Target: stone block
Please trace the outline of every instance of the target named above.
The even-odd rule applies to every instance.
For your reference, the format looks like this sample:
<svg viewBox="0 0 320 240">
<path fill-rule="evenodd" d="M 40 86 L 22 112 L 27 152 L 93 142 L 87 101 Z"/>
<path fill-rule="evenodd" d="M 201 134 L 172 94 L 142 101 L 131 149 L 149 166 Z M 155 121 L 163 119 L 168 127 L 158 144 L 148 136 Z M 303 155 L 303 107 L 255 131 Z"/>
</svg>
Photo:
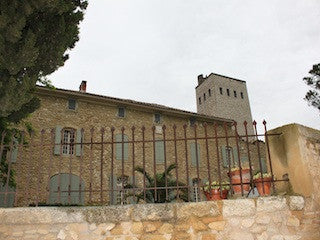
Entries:
<svg viewBox="0 0 320 240">
<path fill-rule="evenodd" d="M 268 240 L 269 237 L 267 233 L 265 232 L 263 232 L 263 233 L 257 236 L 257 240 Z"/>
<path fill-rule="evenodd" d="M 273 212 L 287 210 L 288 208 L 285 198 L 280 196 L 274 197 L 276 196 L 271 196 L 273 197 L 261 197 L 257 199 L 257 211 L 260 212 Z"/>
<path fill-rule="evenodd" d="M 234 231 L 229 234 L 229 239 L 232 240 L 238 240 L 242 239 L 249 240 L 254 240 L 254 238 L 253 234 L 247 232 L 243 232 L 238 230 L 239 231 Z"/>
<path fill-rule="evenodd" d="M 168 223 L 164 223 L 158 230 L 159 233 L 164 234 L 170 234 L 172 233 L 174 229 L 173 225 Z"/>
<path fill-rule="evenodd" d="M 78 208 L 81 213 L 86 222 L 91 223 L 96 223 L 96 224 L 100 223 L 113 222 L 126 221 L 130 221 L 131 214 L 133 210 L 133 206 L 131 205 L 114 205 L 110 206 L 88 207 Z"/>
<path fill-rule="evenodd" d="M 141 238 L 141 240 L 167 240 L 163 235 L 151 234 L 145 234 L 147 235 L 143 235 Z"/>
<path fill-rule="evenodd" d="M 271 238 L 271 240 L 284 240 L 284 239 L 283 235 L 273 235 Z"/>
<path fill-rule="evenodd" d="M 301 196 L 290 196 L 288 200 L 289 202 L 290 211 L 291 210 L 303 210 L 304 206 L 305 206 L 305 202 L 303 197 Z"/>
<path fill-rule="evenodd" d="M 201 238 L 201 240 L 216 240 L 216 236 L 213 234 L 203 234 Z"/>
<path fill-rule="evenodd" d="M 223 215 L 224 217 L 237 216 L 250 216 L 254 214 L 255 214 L 255 204 L 254 200 L 250 199 L 237 199 L 235 200 L 223 200 Z"/>
<path fill-rule="evenodd" d="M 219 207 L 217 203 L 213 201 L 209 201 L 207 202 L 187 203 L 178 203 L 176 204 L 177 212 L 177 218 L 180 219 L 186 219 L 192 216 L 201 217 L 209 216 L 213 217 L 217 216 L 221 214 Z"/>
<path fill-rule="evenodd" d="M 271 220 L 270 216 L 264 214 L 260 214 L 256 217 L 255 221 L 260 224 L 269 224 Z"/>
<path fill-rule="evenodd" d="M 287 224 L 285 225 L 292 227 L 296 227 L 300 226 L 300 220 L 296 217 L 294 216 L 290 216 L 287 220 Z"/>
<path fill-rule="evenodd" d="M 150 221 L 165 220 L 169 220 L 173 218 L 174 218 L 174 205 L 176 204 L 136 204 L 138 205 L 134 205 L 132 213 L 132 220 L 135 221 Z"/>
<path fill-rule="evenodd" d="M 133 222 L 131 228 L 131 232 L 135 234 L 139 234 L 143 233 L 144 227 L 143 229 L 143 224 L 140 222 Z"/>
<path fill-rule="evenodd" d="M 210 229 L 218 231 L 223 231 L 225 229 L 226 221 L 217 221 L 215 222 L 209 223 L 209 225 L 208 225 Z"/>
<path fill-rule="evenodd" d="M 254 223 L 254 219 L 252 218 L 246 218 L 242 220 L 241 225 L 242 227 L 246 228 L 250 228 Z"/>
</svg>

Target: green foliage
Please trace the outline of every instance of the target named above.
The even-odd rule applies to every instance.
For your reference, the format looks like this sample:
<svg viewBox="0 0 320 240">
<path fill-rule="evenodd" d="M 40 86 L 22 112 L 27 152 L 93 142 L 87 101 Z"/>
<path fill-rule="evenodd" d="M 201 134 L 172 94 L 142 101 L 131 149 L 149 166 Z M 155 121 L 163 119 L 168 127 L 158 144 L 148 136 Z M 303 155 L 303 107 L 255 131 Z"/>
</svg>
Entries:
<svg viewBox="0 0 320 240">
<path fill-rule="evenodd" d="M 211 189 L 220 189 L 220 183 L 219 181 L 215 181 L 211 182 L 211 185 L 209 181 L 205 183 L 203 189 L 207 192 Z M 223 190 L 230 190 L 230 182 L 228 181 L 225 181 L 221 182 L 222 191 Z"/>
<path fill-rule="evenodd" d="M 172 178 L 171 171 L 176 168 L 176 164 L 172 164 L 162 173 L 157 173 L 155 178 L 150 176 L 151 175 L 144 171 L 144 169 L 137 166 L 135 170 L 145 176 L 146 180 L 146 188 L 154 188 L 156 184 L 156 186 L 162 188 L 166 187 L 166 178 L 167 180 L 167 187 L 185 186 L 187 185 L 179 182 Z M 149 189 L 145 191 L 146 197 L 146 203 L 160 203 L 171 202 L 178 199 L 178 194 L 180 199 L 184 201 L 188 201 L 188 189 L 184 188 L 179 189 L 179 195 L 176 189 L 172 188 L 167 190 L 168 192 L 168 198 L 166 198 L 166 189 L 157 189 L 156 193 L 157 199 L 155 200 L 155 189 Z M 141 191 L 136 194 L 137 202 L 144 199 L 144 193 L 145 192 Z"/>
<path fill-rule="evenodd" d="M 6 131 L 4 142 L 5 146 L 1 149 L 0 160 L 0 183 L 5 182 L 8 174 L 8 164 L 6 157 L 12 137 L 12 136 L 19 137 L 15 125 L 19 123 L 31 113 L 35 111 L 40 105 L 40 101 L 34 94 L 36 83 L 52 88 L 52 83 L 45 77 L 62 66 L 69 57 L 68 53 L 79 39 L 79 24 L 83 19 L 84 12 L 88 4 L 88 0 L 1 0 L 0 3 L 0 135 Z M 10 186 L 14 186 L 14 172 L 10 171 Z M 26 128 L 28 132 L 32 130 L 32 125 L 25 123 Z"/>
<path fill-rule="evenodd" d="M 50 85 L 50 83 L 45 77 L 64 65 L 64 62 L 69 58 L 68 51 L 74 47 L 79 38 L 79 23 L 82 21 L 84 12 L 87 6 L 87 0 L 1 0 L 0 3 L 0 117 L 7 117 L 13 112 L 17 112 L 27 103 L 31 104 L 35 102 L 33 94 L 36 83 L 39 82 L 46 85 Z"/>
<path fill-rule="evenodd" d="M 306 84 L 312 88 L 312 89 L 307 92 L 304 99 L 312 106 L 316 108 L 320 111 L 320 63 L 318 64 L 313 65 L 313 67 L 309 72 L 310 76 L 303 79 Z"/>
</svg>

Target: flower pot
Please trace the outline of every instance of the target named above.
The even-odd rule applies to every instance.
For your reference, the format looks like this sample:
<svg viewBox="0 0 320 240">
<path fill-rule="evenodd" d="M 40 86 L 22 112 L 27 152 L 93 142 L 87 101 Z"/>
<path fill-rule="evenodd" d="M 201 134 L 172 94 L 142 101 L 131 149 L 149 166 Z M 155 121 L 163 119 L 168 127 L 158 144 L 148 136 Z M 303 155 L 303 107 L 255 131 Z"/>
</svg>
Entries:
<svg viewBox="0 0 320 240">
<path fill-rule="evenodd" d="M 240 170 L 234 170 L 229 173 L 231 177 L 231 183 L 234 184 L 238 184 L 233 186 L 232 187 L 234 194 L 241 194 L 241 185 Z M 249 192 L 250 188 L 250 169 L 242 169 L 241 171 L 242 177 L 243 193 L 246 194 Z"/>
<path fill-rule="evenodd" d="M 211 189 L 210 192 L 204 192 L 205 195 L 208 201 L 218 200 L 227 199 L 228 190 L 222 190 L 222 196 L 220 196 L 220 190 L 218 189 Z"/>
<path fill-rule="evenodd" d="M 266 196 L 270 195 L 271 191 L 271 185 L 272 177 L 266 177 L 268 178 L 263 178 L 263 182 L 264 181 L 262 184 L 262 178 L 255 179 L 254 181 L 260 196 Z"/>
</svg>

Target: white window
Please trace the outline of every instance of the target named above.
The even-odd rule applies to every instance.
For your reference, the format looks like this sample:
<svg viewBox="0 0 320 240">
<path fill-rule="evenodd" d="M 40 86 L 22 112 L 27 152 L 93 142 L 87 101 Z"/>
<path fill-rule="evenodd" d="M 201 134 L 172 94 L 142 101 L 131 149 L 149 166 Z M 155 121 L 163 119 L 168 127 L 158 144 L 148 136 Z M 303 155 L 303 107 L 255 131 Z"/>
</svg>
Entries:
<svg viewBox="0 0 320 240">
<path fill-rule="evenodd" d="M 73 129 L 64 129 L 63 132 L 63 148 L 62 150 L 63 154 L 67 154 L 72 155 L 74 154 L 74 150 L 75 134 L 75 130 Z"/>
<path fill-rule="evenodd" d="M 128 189 L 124 188 L 128 185 L 128 176 L 124 176 L 122 177 L 118 177 L 117 179 L 117 183 L 116 183 L 118 191 L 116 193 L 116 204 L 125 205 L 125 204 L 129 204 L 128 197 Z"/>
</svg>

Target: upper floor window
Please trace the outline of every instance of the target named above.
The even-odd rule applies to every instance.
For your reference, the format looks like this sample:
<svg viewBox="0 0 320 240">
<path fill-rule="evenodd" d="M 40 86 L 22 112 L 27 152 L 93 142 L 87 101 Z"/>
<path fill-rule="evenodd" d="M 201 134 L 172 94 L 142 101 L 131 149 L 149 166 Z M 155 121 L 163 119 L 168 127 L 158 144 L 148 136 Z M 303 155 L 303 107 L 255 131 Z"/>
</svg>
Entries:
<svg viewBox="0 0 320 240">
<path fill-rule="evenodd" d="M 206 99 L 206 94 L 204 92 L 203 96 L 205 102 Z"/>
<path fill-rule="evenodd" d="M 201 104 L 201 97 L 199 97 L 198 99 L 199 101 L 200 106 Z"/>
<path fill-rule="evenodd" d="M 240 93 L 242 100 L 244 98 L 243 93 L 243 92 Z"/>
<path fill-rule="evenodd" d="M 118 117 L 122 117 L 121 118 L 125 117 L 125 108 L 121 107 L 119 107 L 118 110 Z"/>
<path fill-rule="evenodd" d="M 71 110 L 75 110 L 76 108 L 76 100 L 74 99 L 69 99 L 68 102 L 68 109 Z"/>
<path fill-rule="evenodd" d="M 221 86 L 219 89 L 221 96 L 223 94 L 223 90 Z"/>
<path fill-rule="evenodd" d="M 62 149 L 62 153 L 64 154 L 73 155 L 74 153 L 74 149 L 75 135 L 75 131 L 74 129 L 66 128 L 68 129 L 63 129 L 63 139 L 62 143 L 63 143 Z"/>
<path fill-rule="evenodd" d="M 238 92 L 234 91 L 234 97 L 237 97 L 237 93 Z"/>
<path fill-rule="evenodd" d="M 230 92 L 228 88 L 227 91 L 227 95 L 230 96 Z"/>
<path fill-rule="evenodd" d="M 196 122 L 196 119 L 194 118 L 190 118 L 189 120 L 190 126 L 194 126 Z"/>
<path fill-rule="evenodd" d="M 158 124 L 162 123 L 161 122 L 161 114 L 157 113 L 155 114 L 154 115 L 154 122 Z"/>
<path fill-rule="evenodd" d="M 209 98 L 211 95 L 211 89 L 208 90 Z"/>
</svg>

